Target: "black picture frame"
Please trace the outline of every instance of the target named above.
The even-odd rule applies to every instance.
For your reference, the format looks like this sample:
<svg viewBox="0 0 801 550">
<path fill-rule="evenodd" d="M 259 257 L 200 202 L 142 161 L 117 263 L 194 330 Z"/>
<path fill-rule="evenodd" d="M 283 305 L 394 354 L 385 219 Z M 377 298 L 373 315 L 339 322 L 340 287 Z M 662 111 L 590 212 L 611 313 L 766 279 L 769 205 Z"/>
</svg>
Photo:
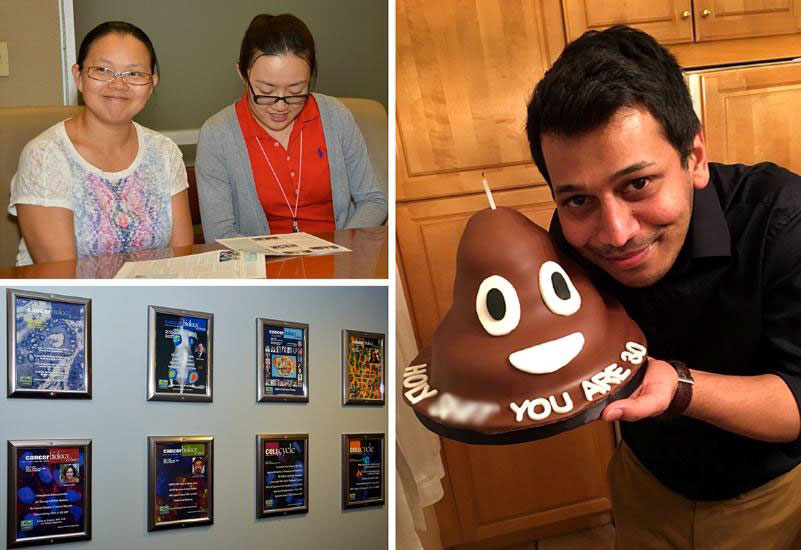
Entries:
<svg viewBox="0 0 801 550">
<path fill-rule="evenodd" d="M 55 398 L 92 399 L 91 340 L 91 299 L 86 298 L 12 289 L 7 290 L 7 349 L 8 353 L 7 396 L 15 398 Z"/>
<path fill-rule="evenodd" d="M 148 401 L 213 402 L 213 357 L 214 315 L 210 313 L 150 305 L 148 309 Z"/>
<path fill-rule="evenodd" d="M 343 509 L 359 508 L 384 505 L 385 501 L 386 485 L 385 486 L 386 464 L 385 433 L 365 433 L 363 434 L 342 434 L 342 505 Z M 376 468 L 375 462 L 376 458 L 379 462 Z"/>
<path fill-rule="evenodd" d="M 257 518 L 304 513 L 309 512 L 308 469 L 308 434 L 257 434 Z"/>
<path fill-rule="evenodd" d="M 148 436 L 148 531 L 191 527 L 213 524 L 214 496 L 213 488 L 214 474 L 214 440 L 213 436 Z M 194 512 L 186 504 L 187 497 L 196 499 L 198 511 Z M 169 506 L 175 497 L 181 497 L 182 503 L 181 508 Z M 199 459 L 201 471 L 195 470 Z M 203 454 L 198 454 L 201 447 Z"/>
<path fill-rule="evenodd" d="M 7 547 L 12 548 L 92 540 L 92 441 L 88 439 L 45 439 L 41 440 L 8 440 L 8 496 Z M 50 508 L 55 503 L 58 508 Z"/>
</svg>

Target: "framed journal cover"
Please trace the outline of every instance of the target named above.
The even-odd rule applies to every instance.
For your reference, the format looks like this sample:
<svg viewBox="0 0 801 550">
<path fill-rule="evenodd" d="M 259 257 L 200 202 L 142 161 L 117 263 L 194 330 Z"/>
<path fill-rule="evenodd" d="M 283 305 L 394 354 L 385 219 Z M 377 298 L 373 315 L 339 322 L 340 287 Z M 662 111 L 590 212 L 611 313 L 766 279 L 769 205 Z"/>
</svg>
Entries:
<svg viewBox="0 0 801 550">
<path fill-rule="evenodd" d="M 91 398 L 91 299 L 11 289 L 7 289 L 8 327 L 8 397 L 67 398 Z"/>
<path fill-rule="evenodd" d="M 371 506 L 382 505 L 385 500 L 385 466 L 384 433 L 373 433 L 371 434 L 342 434 L 342 501 L 344 509 Z"/>
<path fill-rule="evenodd" d="M 258 434 L 257 439 L 257 475 L 258 485 L 257 492 L 258 498 L 257 517 L 264 517 L 308 512 L 308 434 Z"/>
<path fill-rule="evenodd" d="M 54 440 L 20 440 L 8 441 L 8 495 L 8 534 L 7 543 L 9 548 L 70 542 L 91 539 L 91 439 L 74 439 Z"/>
<path fill-rule="evenodd" d="M 342 361 L 343 405 L 384 405 L 385 351 L 385 334 L 350 330 L 342 330 Z"/>
<path fill-rule="evenodd" d="M 258 375 L 258 401 L 308 402 L 309 398 L 308 384 L 309 360 L 308 354 L 309 340 L 309 325 L 304 323 L 258 318 L 257 323 Z"/>
<path fill-rule="evenodd" d="M 213 524 L 213 436 L 149 436 L 148 441 L 148 530 L 188 527 Z"/>
<path fill-rule="evenodd" d="M 150 305 L 148 312 L 148 400 L 189 401 L 212 401 L 213 314 L 201 312 L 161 307 Z"/>
</svg>

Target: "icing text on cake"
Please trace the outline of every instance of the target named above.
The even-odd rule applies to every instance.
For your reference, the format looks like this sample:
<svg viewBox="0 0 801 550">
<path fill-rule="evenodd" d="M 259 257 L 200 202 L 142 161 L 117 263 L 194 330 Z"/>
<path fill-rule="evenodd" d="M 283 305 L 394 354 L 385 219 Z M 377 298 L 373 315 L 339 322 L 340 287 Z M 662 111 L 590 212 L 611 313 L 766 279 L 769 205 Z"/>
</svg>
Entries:
<svg viewBox="0 0 801 550">
<path fill-rule="evenodd" d="M 604 395 L 610 391 L 612 385 L 617 385 L 623 382 L 631 373 L 630 369 L 624 370 L 615 363 L 613 363 L 600 372 L 592 376 L 589 381 L 583 380 L 581 384 L 583 390 L 587 401 L 592 401 L 595 394 L 599 394 Z"/>
<path fill-rule="evenodd" d="M 532 399 L 527 399 L 520 405 L 514 402 L 510 403 L 510 407 L 515 414 L 517 422 L 522 422 L 523 418 L 526 413 L 530 419 L 536 421 L 545 419 L 553 412 L 562 414 L 569 412 L 573 409 L 573 404 L 572 400 L 567 392 L 562 392 L 562 398 L 565 405 L 559 405 L 556 399 L 556 396 L 552 395 L 547 398 L 540 397 Z M 541 412 L 536 410 L 541 407 Z"/>
<path fill-rule="evenodd" d="M 621 352 L 620 357 L 622 361 L 626 361 L 636 365 L 641 364 L 647 353 L 646 347 L 635 342 L 630 341 L 625 344 L 626 351 Z"/>
<path fill-rule="evenodd" d="M 426 364 L 414 365 L 405 368 L 403 375 L 403 387 L 408 390 L 404 394 L 411 404 L 416 404 L 422 400 L 436 395 L 438 391 L 432 388 L 428 383 Z"/>
</svg>

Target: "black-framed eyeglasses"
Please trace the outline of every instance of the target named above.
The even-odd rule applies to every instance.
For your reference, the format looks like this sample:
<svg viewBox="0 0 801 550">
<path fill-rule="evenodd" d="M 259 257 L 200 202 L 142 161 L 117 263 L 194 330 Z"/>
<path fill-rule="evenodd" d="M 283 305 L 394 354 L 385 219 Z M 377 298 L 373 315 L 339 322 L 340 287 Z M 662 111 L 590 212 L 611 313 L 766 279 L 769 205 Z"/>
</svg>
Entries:
<svg viewBox="0 0 801 550">
<path fill-rule="evenodd" d="M 111 82 L 118 77 L 128 84 L 140 86 L 149 84 L 152 80 L 152 74 L 139 71 L 116 72 L 109 68 L 97 66 L 91 66 L 87 68 L 87 75 L 91 78 L 100 81 L 107 82 Z"/>
<path fill-rule="evenodd" d="M 300 105 L 306 102 L 310 94 L 306 94 L 285 96 L 257 95 L 249 81 L 248 85 L 250 89 L 254 103 L 261 105 L 273 105 L 280 101 L 284 101 L 288 105 Z"/>
</svg>

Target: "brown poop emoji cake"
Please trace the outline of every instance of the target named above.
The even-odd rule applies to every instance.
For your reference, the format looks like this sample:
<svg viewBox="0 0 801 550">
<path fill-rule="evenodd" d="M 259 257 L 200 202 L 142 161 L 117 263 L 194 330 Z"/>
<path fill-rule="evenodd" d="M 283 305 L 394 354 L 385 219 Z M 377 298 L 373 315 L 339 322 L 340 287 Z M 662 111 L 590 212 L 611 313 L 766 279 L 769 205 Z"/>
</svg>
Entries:
<svg viewBox="0 0 801 550">
<path fill-rule="evenodd" d="M 616 300 L 600 294 L 583 270 L 553 246 L 549 234 L 516 210 L 502 207 L 480 211 L 470 218 L 459 244 L 452 305 L 434 333 L 431 347 L 422 351 L 403 372 L 403 396 L 425 426 L 444 437 L 477 444 L 516 443 L 550 436 L 597 419 L 608 402 L 628 397 L 641 382 L 647 361 L 645 336 Z"/>
</svg>

